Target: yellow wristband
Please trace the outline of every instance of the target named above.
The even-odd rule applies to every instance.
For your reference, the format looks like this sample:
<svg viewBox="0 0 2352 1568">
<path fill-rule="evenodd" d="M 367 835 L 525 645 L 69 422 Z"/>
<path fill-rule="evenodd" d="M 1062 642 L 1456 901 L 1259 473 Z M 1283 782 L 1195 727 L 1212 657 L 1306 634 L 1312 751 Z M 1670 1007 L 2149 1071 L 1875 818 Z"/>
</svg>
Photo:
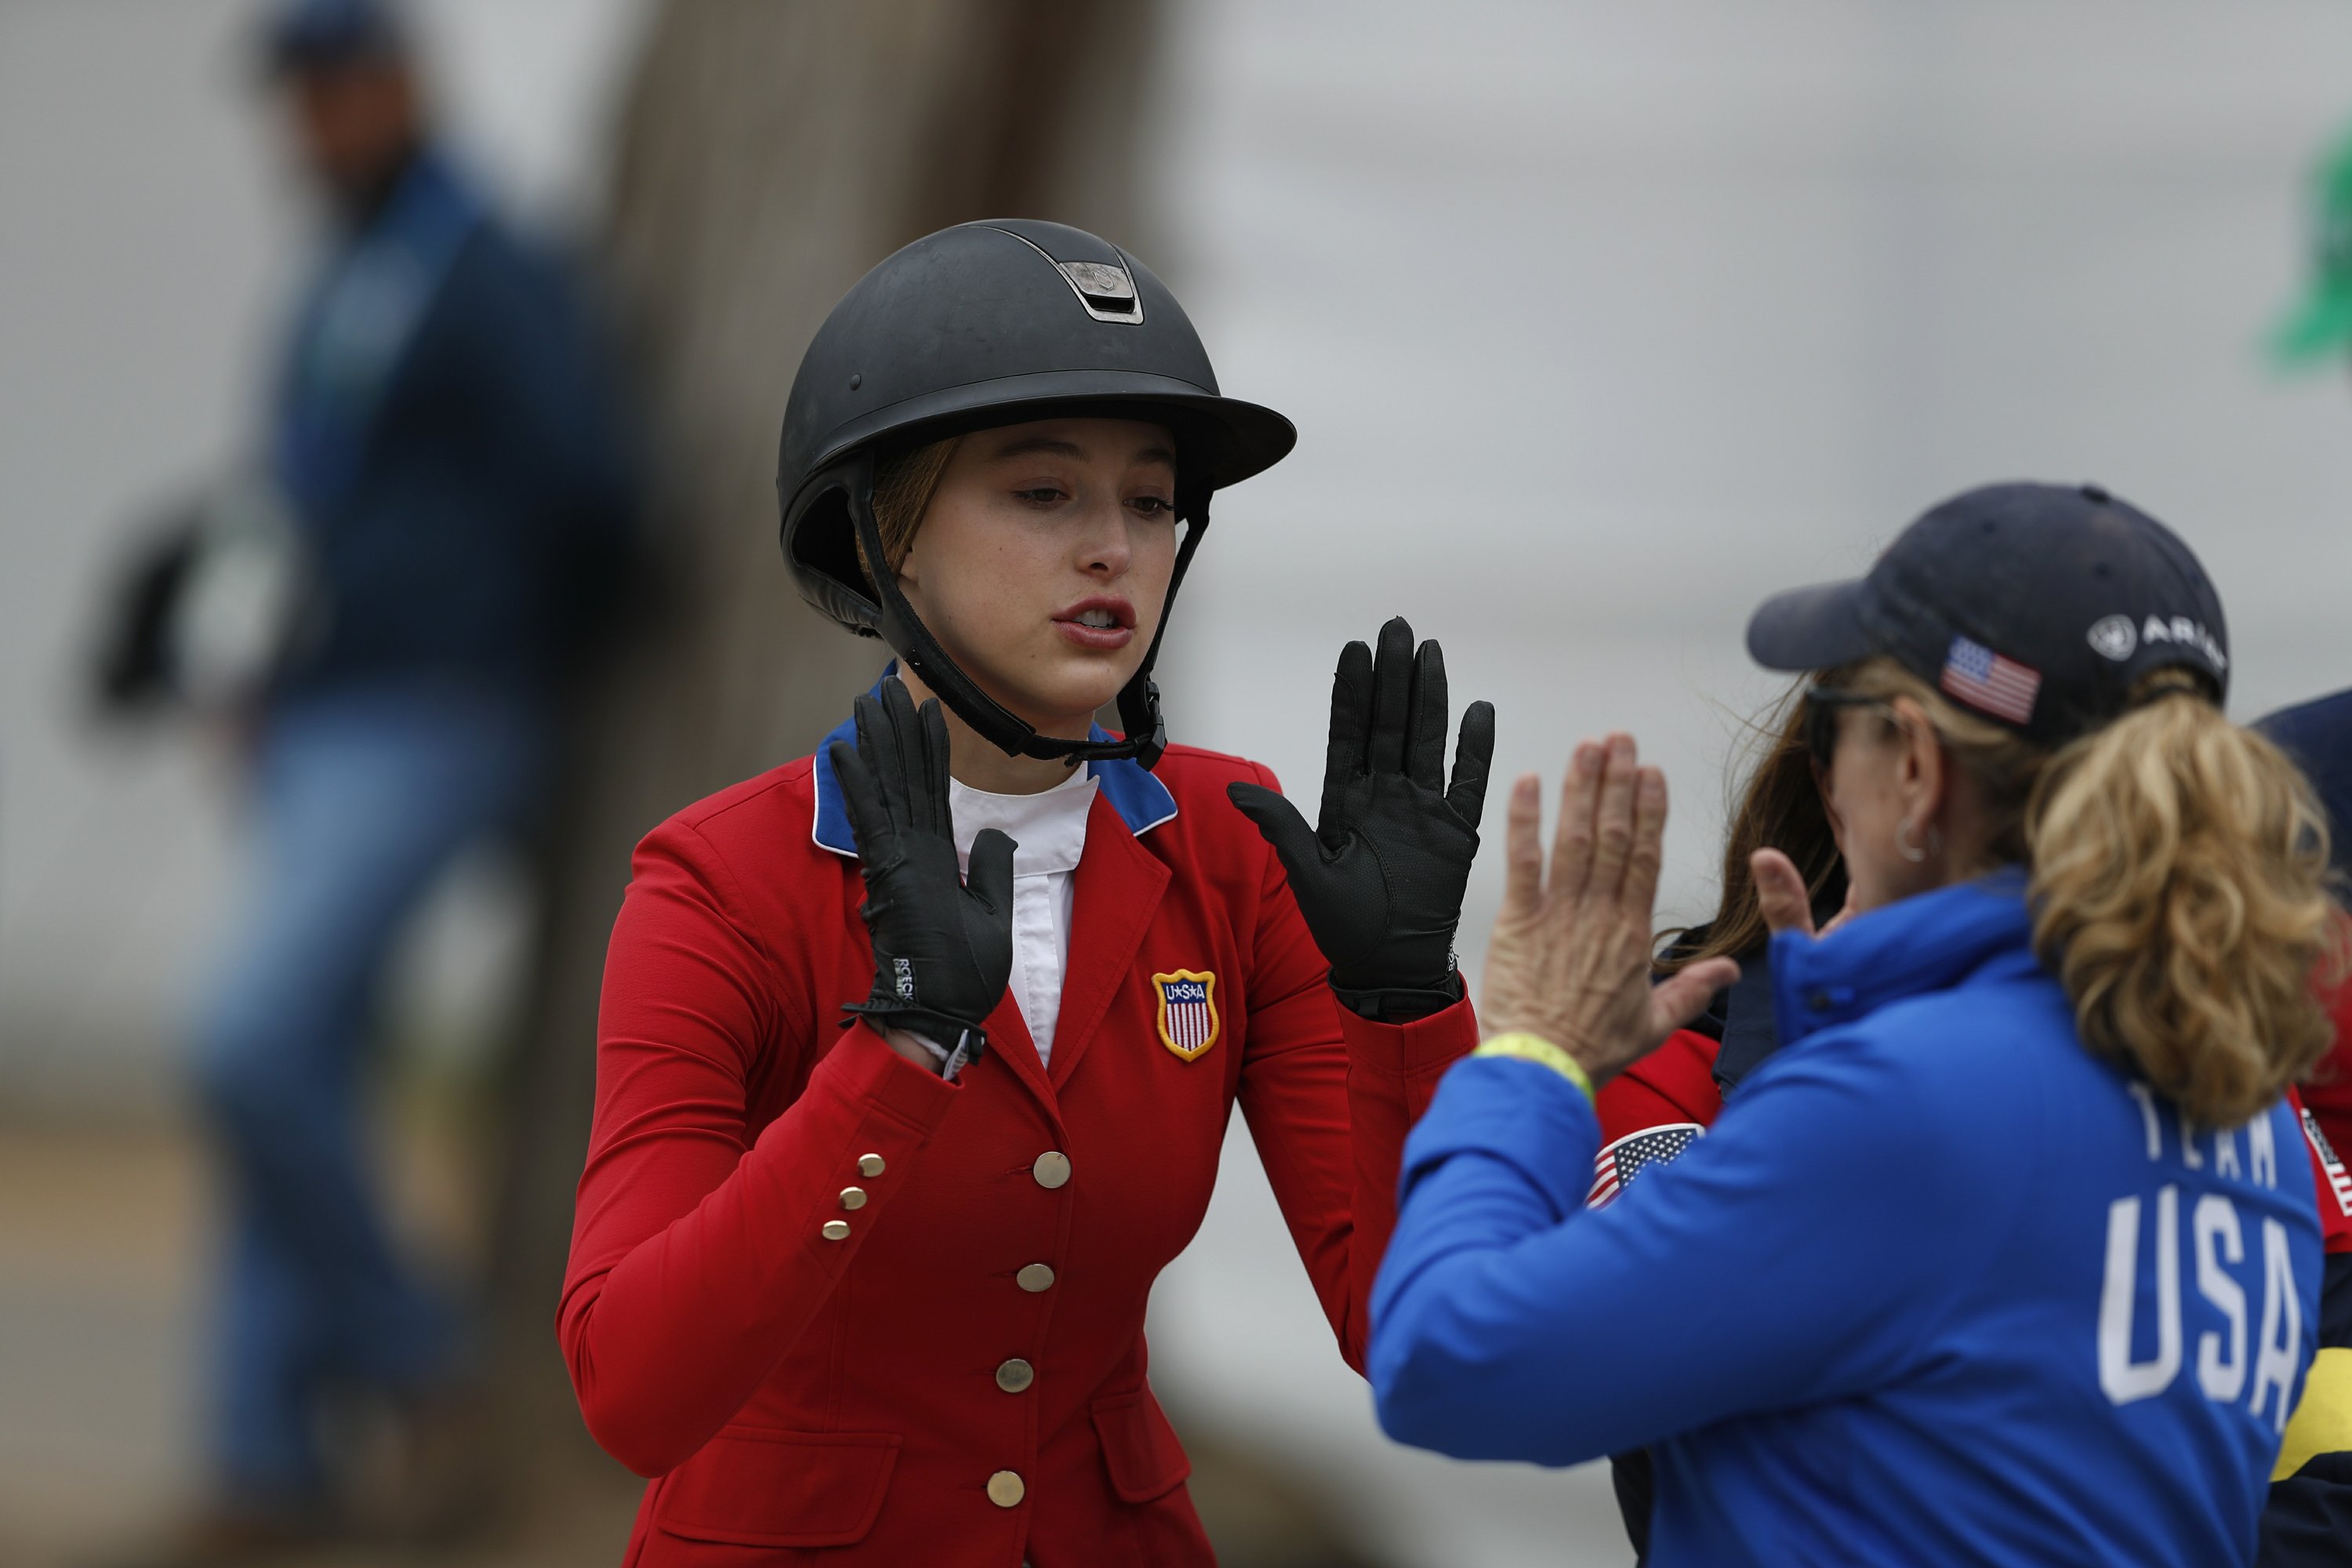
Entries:
<svg viewBox="0 0 2352 1568">
<path fill-rule="evenodd" d="M 1537 1063 L 1558 1072 L 1581 1090 L 1590 1100 L 1596 1093 L 1589 1074 L 1565 1049 L 1548 1040 L 1525 1031 L 1500 1034 L 1478 1045 L 1472 1054 L 1476 1057 L 1514 1058 Z"/>
</svg>

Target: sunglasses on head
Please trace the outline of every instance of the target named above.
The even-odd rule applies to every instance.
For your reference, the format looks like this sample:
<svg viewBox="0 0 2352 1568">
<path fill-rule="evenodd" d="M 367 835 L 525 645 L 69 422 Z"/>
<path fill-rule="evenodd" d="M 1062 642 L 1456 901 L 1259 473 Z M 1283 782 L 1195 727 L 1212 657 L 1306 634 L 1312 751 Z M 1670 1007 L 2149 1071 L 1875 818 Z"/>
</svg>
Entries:
<svg viewBox="0 0 2352 1568">
<path fill-rule="evenodd" d="M 1838 710 L 1846 708 L 1872 708 L 1891 709 L 1887 699 L 1842 689 L 1817 685 L 1808 688 L 1802 698 L 1805 709 L 1804 735 L 1808 754 L 1815 764 L 1825 771 L 1833 763 L 1839 735 Z"/>
</svg>

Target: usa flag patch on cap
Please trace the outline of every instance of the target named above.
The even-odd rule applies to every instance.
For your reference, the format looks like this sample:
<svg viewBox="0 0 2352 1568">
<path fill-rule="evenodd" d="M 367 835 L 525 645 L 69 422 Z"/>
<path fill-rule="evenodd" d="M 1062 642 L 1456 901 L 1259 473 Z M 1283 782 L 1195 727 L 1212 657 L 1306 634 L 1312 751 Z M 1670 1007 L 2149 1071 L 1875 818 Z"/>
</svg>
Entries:
<svg viewBox="0 0 2352 1568">
<path fill-rule="evenodd" d="M 1587 1196 L 1588 1208 L 1601 1208 L 1611 1203 L 1642 1171 L 1651 1165 L 1670 1163 L 1686 1150 L 1691 1142 L 1704 1135 L 1705 1129 L 1701 1124 L 1691 1122 L 1659 1125 L 1629 1134 L 1609 1144 L 1596 1155 L 1594 1179 Z"/>
<path fill-rule="evenodd" d="M 2021 725 L 2030 722 L 2042 677 L 2037 670 L 2000 656 L 1969 638 L 1956 636 L 1951 642 L 1939 683 L 1944 692 L 1977 710 Z"/>
</svg>

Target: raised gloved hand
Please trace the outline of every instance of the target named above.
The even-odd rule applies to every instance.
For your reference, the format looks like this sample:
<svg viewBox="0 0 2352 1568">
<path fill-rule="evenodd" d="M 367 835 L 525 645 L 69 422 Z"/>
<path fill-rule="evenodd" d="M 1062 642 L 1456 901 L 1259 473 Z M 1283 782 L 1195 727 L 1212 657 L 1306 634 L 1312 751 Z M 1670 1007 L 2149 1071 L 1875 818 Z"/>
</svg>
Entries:
<svg viewBox="0 0 2352 1568">
<path fill-rule="evenodd" d="M 971 1060 L 982 1055 L 984 1021 L 1004 994 L 1012 966 L 1014 841 L 1001 831 L 984 829 L 973 839 L 968 880 L 960 875 L 949 800 L 949 737 L 939 703 L 927 700 L 919 712 L 901 681 L 886 679 L 879 698 L 861 695 L 855 706 L 856 746 L 835 741 L 829 752 L 858 847 L 867 896 L 860 910 L 872 939 L 877 974 L 868 1001 L 845 1008 L 883 1029 L 903 1029 Z"/>
<path fill-rule="evenodd" d="M 1377 660 L 1363 642 L 1350 642 L 1341 654 L 1334 686 L 1328 756 L 1318 825 L 1313 831 L 1282 795 L 1255 784 L 1229 784 L 1228 795 L 1280 856 L 1307 924 L 1331 966 L 1330 984 L 1342 1002 L 1360 1014 L 1400 1023 L 1443 1009 L 1462 998 L 1453 944 L 1475 851 L 1495 732 L 1492 704 L 1474 701 L 1463 714 L 1451 787 L 1444 781 L 1448 696 L 1442 651 L 1433 640 L 1414 647 L 1411 626 L 1400 616 L 1381 628 Z"/>
</svg>

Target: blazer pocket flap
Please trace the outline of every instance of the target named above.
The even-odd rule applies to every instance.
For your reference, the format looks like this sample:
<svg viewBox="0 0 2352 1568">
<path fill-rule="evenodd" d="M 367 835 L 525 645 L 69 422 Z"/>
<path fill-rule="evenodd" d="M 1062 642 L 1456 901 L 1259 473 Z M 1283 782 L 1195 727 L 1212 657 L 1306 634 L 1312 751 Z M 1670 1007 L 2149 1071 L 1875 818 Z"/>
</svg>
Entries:
<svg viewBox="0 0 2352 1568">
<path fill-rule="evenodd" d="M 1128 1503 L 1144 1503 L 1165 1494 L 1188 1478 L 1191 1465 L 1175 1433 L 1149 1389 L 1096 1401 L 1091 1407 L 1092 1418 L 1116 1495 Z"/>
<path fill-rule="evenodd" d="M 682 1538 L 761 1547 L 822 1547 L 855 1543 L 867 1533 L 877 1517 L 904 1439 L 892 1433 L 815 1433 L 730 1426 L 663 1481 L 653 1521 L 660 1529 Z"/>
</svg>

